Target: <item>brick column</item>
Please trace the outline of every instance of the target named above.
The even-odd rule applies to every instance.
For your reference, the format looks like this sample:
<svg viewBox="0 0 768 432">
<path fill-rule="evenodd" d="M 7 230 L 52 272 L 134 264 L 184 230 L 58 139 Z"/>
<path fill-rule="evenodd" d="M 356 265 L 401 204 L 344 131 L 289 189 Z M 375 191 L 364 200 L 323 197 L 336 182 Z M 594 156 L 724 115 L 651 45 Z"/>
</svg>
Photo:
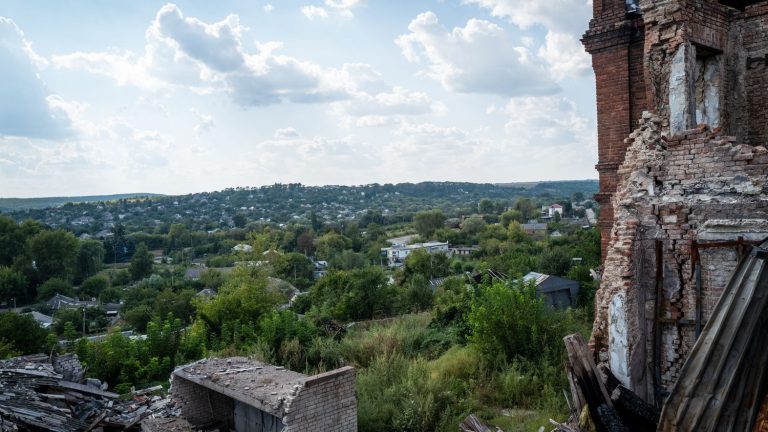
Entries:
<svg viewBox="0 0 768 432">
<path fill-rule="evenodd" d="M 616 190 L 617 180 L 616 170 L 623 161 L 627 145 L 624 140 L 634 128 L 645 106 L 645 86 L 643 68 L 643 23 L 640 17 L 626 14 L 624 0 L 609 2 L 595 2 L 595 16 L 582 40 L 591 57 L 596 80 L 598 142 L 598 162 L 596 166 L 600 180 L 600 188 L 594 199 L 600 204 L 600 215 L 598 223 L 602 239 L 602 258 L 605 258 L 613 220 L 611 197 Z"/>
</svg>

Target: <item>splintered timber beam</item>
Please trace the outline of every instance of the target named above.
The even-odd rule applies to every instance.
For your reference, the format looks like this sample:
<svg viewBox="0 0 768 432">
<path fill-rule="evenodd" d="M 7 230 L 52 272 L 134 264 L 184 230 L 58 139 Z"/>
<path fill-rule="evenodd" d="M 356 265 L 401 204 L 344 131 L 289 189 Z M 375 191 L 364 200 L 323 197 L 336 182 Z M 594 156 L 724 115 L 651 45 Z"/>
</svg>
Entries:
<svg viewBox="0 0 768 432">
<path fill-rule="evenodd" d="M 627 430 L 622 423 L 615 410 L 611 399 L 592 358 L 586 343 L 580 334 L 572 334 L 564 338 L 568 358 L 568 362 L 566 366 L 568 379 L 572 390 L 576 408 L 580 410 L 586 406 L 598 432 L 618 432 Z"/>
</svg>

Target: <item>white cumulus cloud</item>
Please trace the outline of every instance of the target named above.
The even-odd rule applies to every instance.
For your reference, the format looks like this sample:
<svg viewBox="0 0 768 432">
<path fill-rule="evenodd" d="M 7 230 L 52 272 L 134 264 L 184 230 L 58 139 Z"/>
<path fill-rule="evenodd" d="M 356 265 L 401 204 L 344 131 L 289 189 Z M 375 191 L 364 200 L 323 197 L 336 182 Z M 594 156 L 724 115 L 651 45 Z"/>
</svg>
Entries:
<svg viewBox="0 0 768 432">
<path fill-rule="evenodd" d="M 573 75 L 582 76 L 588 74 L 591 70 L 591 59 L 586 53 L 580 41 L 568 34 L 551 32 L 548 32 L 545 38 L 545 44 L 538 50 L 538 55 L 546 61 L 554 78 L 560 80 Z"/>
<path fill-rule="evenodd" d="M 557 81 L 571 75 L 583 75 L 589 72 L 591 64 L 590 59 L 579 39 L 586 29 L 592 13 L 591 1 L 583 0 L 553 0 L 539 1 L 517 0 L 463 0 L 467 3 L 475 4 L 490 11 L 492 16 L 506 19 L 522 29 L 528 29 L 536 25 L 544 27 L 547 31 L 544 45 L 539 49 L 538 54 L 549 66 L 550 71 Z"/>
<path fill-rule="evenodd" d="M 405 116 L 416 116 L 426 114 L 441 114 L 446 110 L 442 103 L 434 101 L 425 92 L 412 91 L 399 87 L 395 87 L 390 90 L 374 94 L 362 93 L 357 94 L 353 99 L 335 103 L 332 108 L 333 112 L 340 116 L 342 125 L 346 127 L 353 125 L 362 127 L 390 125 L 402 121 Z"/>
<path fill-rule="evenodd" d="M 47 60 L 35 53 L 21 30 L 11 19 L 0 17 L 0 70 L 0 93 L 0 137 L 5 136 L 57 139 L 75 134 L 69 112 L 72 106 L 49 90 L 39 75 L 39 68 L 47 66 Z"/>
<path fill-rule="evenodd" d="M 324 19 L 328 18 L 328 13 L 324 8 L 311 5 L 306 5 L 301 8 L 301 12 L 310 20 L 320 19 Z"/>
<path fill-rule="evenodd" d="M 190 111 L 197 118 L 197 122 L 193 128 L 193 132 L 198 136 L 205 132 L 209 131 L 215 127 L 215 121 L 212 115 L 202 113 L 195 109 L 191 107 Z"/>
<path fill-rule="evenodd" d="M 285 139 L 296 138 L 301 137 L 299 133 L 295 128 L 291 127 L 281 128 L 275 130 L 274 135 L 275 139 Z"/>
<path fill-rule="evenodd" d="M 242 106 L 262 106 L 288 101 L 300 103 L 324 102 L 348 98 L 344 84 L 335 79 L 338 71 L 277 53 L 282 44 L 278 42 L 268 42 L 257 45 L 256 52 L 244 48 L 243 40 L 248 29 L 241 25 L 237 15 L 230 15 L 218 22 L 206 23 L 194 17 L 186 17 L 176 5 L 168 4 L 161 8 L 146 33 L 147 43 L 143 54 L 105 52 L 85 53 L 80 52 L 54 57 L 55 66 L 62 68 L 77 68 L 112 77 L 120 84 L 129 84 L 144 88 L 169 87 L 185 87 L 202 94 L 218 91 L 229 94 L 233 101 Z"/>
<path fill-rule="evenodd" d="M 463 93 L 485 93 L 512 96 L 555 94 L 559 89 L 542 65 L 532 61 L 526 48 L 514 45 L 504 30 L 496 24 L 484 20 L 470 19 L 464 27 L 457 27 L 450 31 L 440 24 L 436 15 L 432 12 L 425 12 L 417 16 L 408 26 L 409 33 L 399 36 L 396 40 L 407 60 L 416 63 L 426 63 L 425 72 L 431 77 L 439 81 L 446 90 Z"/>
<path fill-rule="evenodd" d="M 541 1 L 519 0 L 463 0 L 468 4 L 475 4 L 490 11 L 492 16 L 507 19 L 516 25 L 524 29 L 537 25 L 541 25 L 550 30 L 578 35 L 586 30 L 592 11 L 592 2 L 587 0 L 551 0 Z"/>
</svg>

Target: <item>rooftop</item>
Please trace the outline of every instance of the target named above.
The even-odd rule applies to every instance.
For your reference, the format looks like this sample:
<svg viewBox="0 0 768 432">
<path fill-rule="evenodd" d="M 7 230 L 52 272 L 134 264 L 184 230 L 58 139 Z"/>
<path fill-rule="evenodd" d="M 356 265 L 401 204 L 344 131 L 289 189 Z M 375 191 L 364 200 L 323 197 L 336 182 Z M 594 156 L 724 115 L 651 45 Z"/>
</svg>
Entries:
<svg viewBox="0 0 768 432">
<path fill-rule="evenodd" d="M 391 247 L 386 248 L 382 248 L 382 250 L 389 250 L 389 249 L 393 250 L 414 249 L 429 248 L 443 246 L 448 246 L 448 242 L 429 241 L 431 242 L 420 243 L 416 243 L 408 245 L 402 245 L 398 244 Z"/>
<path fill-rule="evenodd" d="M 280 367 L 260 362 L 243 357 L 203 359 L 177 369 L 173 373 L 174 375 L 215 391 L 274 415 L 282 417 L 286 399 L 294 394 L 296 386 L 303 386 L 308 377 L 303 374 Z"/>
</svg>

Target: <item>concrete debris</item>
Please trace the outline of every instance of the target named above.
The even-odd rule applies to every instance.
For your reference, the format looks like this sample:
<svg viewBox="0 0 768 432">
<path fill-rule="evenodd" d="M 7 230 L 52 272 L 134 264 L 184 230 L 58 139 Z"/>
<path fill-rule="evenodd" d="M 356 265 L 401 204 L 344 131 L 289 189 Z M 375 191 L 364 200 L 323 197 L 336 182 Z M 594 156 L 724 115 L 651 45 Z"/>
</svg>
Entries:
<svg viewBox="0 0 768 432">
<path fill-rule="evenodd" d="M 83 380 L 84 371 L 75 355 L 58 356 L 52 359 L 43 354 L 13 358 L 0 361 L 0 432 L 35 430 L 62 431 L 121 430 L 138 429 L 139 422 L 145 418 L 178 416 L 178 411 L 169 399 L 149 394 L 136 394 L 129 400 L 117 400 L 118 394 L 106 391 L 107 385 L 96 379 Z M 69 381 L 74 378 L 80 381 Z"/>
</svg>

